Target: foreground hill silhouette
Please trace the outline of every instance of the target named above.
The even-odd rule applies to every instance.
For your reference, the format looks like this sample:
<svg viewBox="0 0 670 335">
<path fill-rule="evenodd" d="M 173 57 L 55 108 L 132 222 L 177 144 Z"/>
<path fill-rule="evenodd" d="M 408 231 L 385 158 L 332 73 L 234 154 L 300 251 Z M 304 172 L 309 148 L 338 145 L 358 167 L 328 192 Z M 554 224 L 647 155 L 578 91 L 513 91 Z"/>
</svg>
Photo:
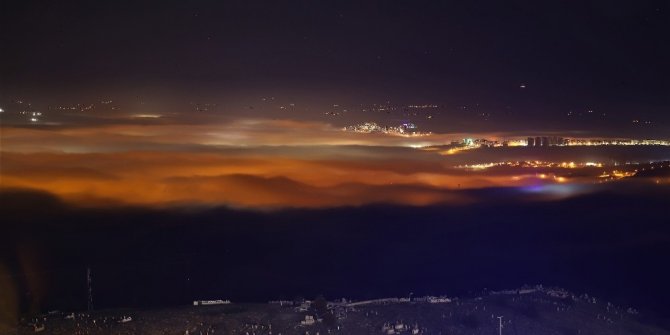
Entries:
<svg viewBox="0 0 670 335">
<path fill-rule="evenodd" d="M 141 310 L 124 309 L 72 314 L 55 312 L 30 320 L 26 320 L 17 328 L 5 333 L 32 334 L 36 328 L 42 332 L 52 334 L 254 334 L 259 335 L 284 334 L 498 334 L 502 323 L 502 334 L 551 334 L 562 335 L 585 334 L 632 334 L 670 334 L 667 330 L 656 327 L 635 309 L 625 309 L 587 295 L 577 296 L 561 289 L 548 289 L 538 286 L 533 288 L 484 293 L 468 298 L 443 300 L 438 303 L 433 303 L 417 298 L 410 302 L 397 299 L 381 299 L 364 303 L 329 303 L 327 309 L 324 301 L 323 308 L 316 307 L 316 301 L 310 302 L 275 304 L 235 304 L 211 306 L 193 306 L 167 309 Z"/>
</svg>

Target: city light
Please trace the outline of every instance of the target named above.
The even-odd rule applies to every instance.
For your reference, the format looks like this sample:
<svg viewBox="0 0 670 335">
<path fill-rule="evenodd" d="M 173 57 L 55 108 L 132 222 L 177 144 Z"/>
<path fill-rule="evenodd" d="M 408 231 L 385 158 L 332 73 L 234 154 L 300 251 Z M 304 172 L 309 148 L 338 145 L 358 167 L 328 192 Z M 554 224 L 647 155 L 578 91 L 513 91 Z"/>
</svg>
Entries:
<svg viewBox="0 0 670 335">
<path fill-rule="evenodd" d="M 366 133 L 380 133 L 390 135 L 408 137 L 430 136 L 433 133 L 427 132 L 429 133 L 417 131 L 417 126 L 412 123 L 404 123 L 398 126 L 381 126 L 374 122 L 365 122 L 357 125 L 349 126 L 342 128 L 342 130 L 347 132 Z"/>
<path fill-rule="evenodd" d="M 494 162 L 474 164 L 459 165 L 454 167 L 461 169 L 480 170 L 496 167 L 502 167 L 504 166 L 509 167 L 532 168 L 551 168 L 572 169 L 590 167 L 602 167 L 604 163 L 596 162 L 587 162 L 583 163 L 567 162 L 532 161 L 506 161 L 502 162 Z"/>
</svg>

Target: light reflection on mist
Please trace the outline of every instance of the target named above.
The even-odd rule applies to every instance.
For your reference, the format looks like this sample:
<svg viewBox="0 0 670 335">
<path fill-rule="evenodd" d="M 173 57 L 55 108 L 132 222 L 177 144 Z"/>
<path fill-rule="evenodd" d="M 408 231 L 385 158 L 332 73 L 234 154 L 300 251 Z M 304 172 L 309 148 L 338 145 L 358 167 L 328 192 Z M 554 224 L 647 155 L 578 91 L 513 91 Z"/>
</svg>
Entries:
<svg viewBox="0 0 670 335">
<path fill-rule="evenodd" d="M 588 193 L 594 189 L 591 185 L 587 184 L 577 184 L 579 183 L 569 184 L 541 183 L 537 183 L 519 188 L 521 192 L 540 195 L 549 197 L 553 199 L 559 199 L 577 196 Z"/>
<path fill-rule="evenodd" d="M 544 150 L 529 150 L 525 148 L 503 148 L 470 150 L 456 155 L 441 155 L 439 150 L 429 150 L 424 146 L 448 144 L 458 134 L 439 134 L 415 139 L 379 134 L 348 133 L 324 123 L 287 120 L 239 119 L 228 123 L 187 125 L 164 124 L 152 125 L 114 125 L 83 127 L 3 128 L 3 145 L 2 188 L 23 188 L 43 190 L 78 204 L 132 204 L 147 205 L 198 204 L 255 207 L 326 207 L 389 203 L 415 205 L 443 203 L 467 203 L 475 200 L 461 190 L 497 187 L 521 187 L 523 191 L 554 197 L 574 196 L 589 190 L 583 186 L 602 172 L 594 167 L 571 169 L 569 175 L 559 167 L 535 170 L 517 167 L 499 167 L 476 171 L 460 170 L 457 165 L 507 159 L 525 160 L 558 159 L 586 161 L 616 157 L 611 147 L 600 153 L 591 148 L 548 148 Z M 662 157 L 669 154 L 666 149 L 645 148 L 643 157 Z"/>
<path fill-rule="evenodd" d="M 162 122 L 160 118 L 146 118 L 149 122 L 138 122 L 138 118 L 132 116 L 127 123 L 96 123 L 89 125 L 26 127 L 2 126 L 3 151 L 33 152 L 41 151 L 91 152 L 126 151 L 131 150 L 136 151 L 142 148 L 172 150 L 179 146 L 222 146 L 245 147 L 270 146 L 341 146 L 346 145 L 419 148 L 447 145 L 454 141 L 473 136 L 494 139 L 500 138 L 505 134 L 495 133 L 448 133 L 414 137 L 393 136 L 380 133 L 367 133 L 345 132 L 340 128 L 327 123 L 312 121 L 301 121 L 286 119 L 248 119 L 216 120 L 186 124 Z"/>
</svg>

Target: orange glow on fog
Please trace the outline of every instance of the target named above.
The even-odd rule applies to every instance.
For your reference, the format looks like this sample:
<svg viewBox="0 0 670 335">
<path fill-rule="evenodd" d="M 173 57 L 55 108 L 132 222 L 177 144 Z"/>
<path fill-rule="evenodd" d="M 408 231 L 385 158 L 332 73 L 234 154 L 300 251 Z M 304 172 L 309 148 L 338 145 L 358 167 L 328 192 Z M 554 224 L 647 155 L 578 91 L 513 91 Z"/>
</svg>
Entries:
<svg viewBox="0 0 670 335">
<path fill-rule="evenodd" d="M 0 188 L 26 188 L 47 191 L 78 205 L 125 204 L 166 206 L 174 203 L 258 207 L 324 207 L 378 203 L 391 203 L 417 205 L 470 202 L 469 197 L 458 190 L 489 187 L 522 186 L 532 182 L 529 176 L 479 172 L 471 173 L 457 169 L 443 151 L 430 148 L 411 149 L 415 146 L 451 143 L 448 135 L 436 134 L 429 137 L 436 143 L 412 142 L 405 138 L 375 134 L 348 133 L 324 123 L 275 120 L 240 119 L 220 124 L 174 125 L 122 125 L 39 128 L 2 127 L 2 163 Z M 554 182 L 565 182 L 564 178 L 555 178 Z"/>
<path fill-rule="evenodd" d="M 28 154 L 4 153 L 3 187 L 14 187 L 40 189 L 70 200 L 118 203 L 153 205 L 176 203 L 223 204 L 246 206 L 278 206 L 313 207 L 355 205 L 382 202 L 422 205 L 443 202 L 460 202 L 468 200 L 447 191 L 461 187 L 466 188 L 511 184 L 508 177 L 477 177 L 446 174 L 440 165 L 413 166 L 417 171 L 411 171 L 410 161 L 308 160 L 289 157 L 228 157 L 219 154 L 197 153 L 126 152 L 122 153 L 71 154 L 59 153 L 38 153 Z"/>
</svg>

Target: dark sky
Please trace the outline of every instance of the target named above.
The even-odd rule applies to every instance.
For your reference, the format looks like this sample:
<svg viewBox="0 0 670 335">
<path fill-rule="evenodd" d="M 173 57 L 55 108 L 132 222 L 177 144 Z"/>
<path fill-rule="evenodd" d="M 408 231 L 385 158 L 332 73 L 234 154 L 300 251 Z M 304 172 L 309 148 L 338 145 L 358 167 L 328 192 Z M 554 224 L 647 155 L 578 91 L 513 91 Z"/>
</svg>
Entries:
<svg viewBox="0 0 670 335">
<path fill-rule="evenodd" d="M 304 1 L 202 1 L 176 2 L 4 1 L 1 10 L 0 90 L 9 95 L 48 95 L 54 92 L 129 91 L 144 88 L 172 90 L 182 95 L 213 95 L 233 91 L 239 95 L 258 95 L 269 90 L 293 90 L 350 97 L 352 101 L 373 102 L 385 99 L 406 103 L 424 102 L 482 104 L 494 109 L 513 108 L 532 115 L 539 110 L 560 114 L 591 109 L 621 115 L 663 121 L 670 101 L 670 5 L 660 1 L 422 1 L 342 1 L 326 2 Z"/>
</svg>

